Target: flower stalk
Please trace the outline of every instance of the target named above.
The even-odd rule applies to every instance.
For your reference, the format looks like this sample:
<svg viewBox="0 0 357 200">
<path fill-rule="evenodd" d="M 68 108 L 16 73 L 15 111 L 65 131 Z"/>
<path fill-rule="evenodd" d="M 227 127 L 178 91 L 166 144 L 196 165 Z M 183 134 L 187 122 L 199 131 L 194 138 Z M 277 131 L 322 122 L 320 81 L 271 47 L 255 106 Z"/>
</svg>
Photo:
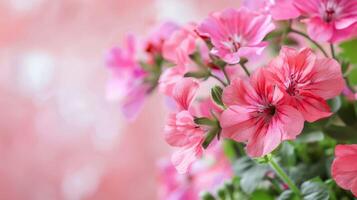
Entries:
<svg viewBox="0 0 357 200">
<path fill-rule="evenodd" d="M 268 155 L 264 157 L 269 164 L 274 170 L 284 183 L 286 183 L 293 192 L 299 197 L 301 196 L 301 193 L 299 189 L 295 184 L 285 172 L 275 160 L 271 155 Z"/>
</svg>

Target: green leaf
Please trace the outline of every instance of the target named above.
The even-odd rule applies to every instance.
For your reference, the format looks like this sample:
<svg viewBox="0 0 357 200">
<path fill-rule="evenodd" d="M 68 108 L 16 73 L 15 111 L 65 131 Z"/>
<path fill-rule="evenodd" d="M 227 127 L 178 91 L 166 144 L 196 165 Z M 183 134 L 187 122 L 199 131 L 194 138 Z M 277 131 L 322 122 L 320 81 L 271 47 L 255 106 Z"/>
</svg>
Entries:
<svg viewBox="0 0 357 200">
<path fill-rule="evenodd" d="M 325 133 L 331 137 L 339 141 L 350 142 L 354 143 L 357 142 L 357 127 L 356 125 L 352 126 L 348 126 L 344 127 L 340 126 L 332 125 L 323 130 L 324 132 Z"/>
<path fill-rule="evenodd" d="M 334 113 L 338 111 L 341 107 L 342 103 L 341 101 L 341 97 L 339 96 L 336 97 L 330 100 L 328 100 L 328 101 L 329 106 L 330 104 L 331 112 L 335 112 Z"/>
<path fill-rule="evenodd" d="M 351 125 L 356 123 L 357 121 L 357 116 L 355 108 L 355 102 L 348 101 L 345 97 L 342 97 L 341 100 L 341 104 L 340 108 L 337 113 L 338 113 L 338 115 L 346 125 Z"/>
<path fill-rule="evenodd" d="M 222 97 L 223 89 L 219 86 L 214 86 L 211 90 L 211 96 L 213 100 L 216 104 L 224 107 L 223 100 L 222 102 Z"/>
<path fill-rule="evenodd" d="M 208 118 L 204 117 L 196 117 L 194 120 L 195 123 L 199 125 L 206 125 L 210 126 L 215 125 L 216 122 Z"/>
<path fill-rule="evenodd" d="M 285 190 L 284 192 L 280 194 L 280 196 L 276 199 L 279 200 L 299 200 L 300 198 L 295 195 L 291 190 Z"/>
<path fill-rule="evenodd" d="M 296 163 L 296 157 L 295 153 L 294 146 L 292 145 L 288 142 L 284 142 L 281 146 L 280 150 L 279 151 L 279 157 L 281 158 L 281 162 L 280 163 L 284 166 L 294 166 Z"/>
<path fill-rule="evenodd" d="M 339 56 L 348 61 L 354 64 L 357 64 L 356 48 L 357 46 L 357 38 L 350 40 L 342 43 L 340 44 L 341 52 Z"/>
<path fill-rule="evenodd" d="M 202 194 L 200 195 L 202 200 L 215 200 L 216 199 L 213 195 L 208 192 L 202 192 L 204 193 L 200 193 Z"/>
<path fill-rule="evenodd" d="M 210 131 L 207 133 L 206 134 L 205 140 L 203 141 L 202 146 L 205 150 L 206 149 L 216 136 L 219 135 L 219 134 L 221 130 L 219 127 L 212 127 Z"/>
<path fill-rule="evenodd" d="M 322 141 L 324 139 L 324 135 L 322 131 L 318 130 L 319 131 L 314 131 L 306 133 L 303 134 L 298 137 L 296 141 L 298 142 L 305 143 L 312 143 Z"/>
<path fill-rule="evenodd" d="M 301 187 L 301 190 L 303 197 L 304 200 L 329 200 L 329 196 L 328 187 L 319 179 L 313 179 L 303 183 Z"/>
<path fill-rule="evenodd" d="M 184 73 L 184 77 L 188 77 L 199 78 L 208 78 L 210 74 L 209 75 L 209 71 L 207 71 L 201 70 L 203 71 L 189 72 L 188 71 L 185 75 Z"/>
<path fill-rule="evenodd" d="M 268 191 L 260 190 L 256 190 L 258 191 L 254 191 L 252 194 L 250 199 L 253 200 L 274 200 L 274 197 L 269 194 Z"/>
<path fill-rule="evenodd" d="M 234 165 L 234 170 L 236 175 L 240 177 L 241 177 L 241 182 L 240 180 L 242 190 L 247 193 L 250 194 L 255 190 L 262 181 L 264 179 L 265 175 L 269 169 L 268 165 L 258 164 L 248 157 L 243 157 L 239 159 L 238 159 Z"/>
<path fill-rule="evenodd" d="M 321 176 L 324 175 L 325 172 L 324 168 L 324 163 L 323 161 L 312 164 L 309 164 L 301 163 L 296 166 L 290 168 L 289 171 L 289 175 L 292 180 L 298 185 L 303 182 L 317 176 Z"/>
</svg>

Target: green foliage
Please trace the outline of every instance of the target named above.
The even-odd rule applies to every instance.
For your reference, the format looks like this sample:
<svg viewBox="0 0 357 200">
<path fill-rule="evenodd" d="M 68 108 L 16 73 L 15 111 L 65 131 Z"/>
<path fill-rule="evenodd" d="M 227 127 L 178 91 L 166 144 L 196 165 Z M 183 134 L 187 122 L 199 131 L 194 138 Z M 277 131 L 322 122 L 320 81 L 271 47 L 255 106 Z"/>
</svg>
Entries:
<svg viewBox="0 0 357 200">
<path fill-rule="evenodd" d="M 258 164 L 248 157 L 243 157 L 239 159 L 234 164 L 234 171 L 237 176 L 241 177 L 241 187 L 244 192 L 250 194 L 260 185 L 266 174 L 270 168 L 265 164 Z"/>
<path fill-rule="evenodd" d="M 315 179 L 310 180 L 303 183 L 301 187 L 301 190 L 303 197 L 304 200 L 327 200 L 329 199 L 329 195 L 328 188 L 319 178 L 315 178 Z"/>
<path fill-rule="evenodd" d="M 223 100 L 222 102 L 222 97 L 223 89 L 219 86 L 214 86 L 211 90 L 211 96 L 214 102 L 218 105 L 224 107 Z"/>
</svg>

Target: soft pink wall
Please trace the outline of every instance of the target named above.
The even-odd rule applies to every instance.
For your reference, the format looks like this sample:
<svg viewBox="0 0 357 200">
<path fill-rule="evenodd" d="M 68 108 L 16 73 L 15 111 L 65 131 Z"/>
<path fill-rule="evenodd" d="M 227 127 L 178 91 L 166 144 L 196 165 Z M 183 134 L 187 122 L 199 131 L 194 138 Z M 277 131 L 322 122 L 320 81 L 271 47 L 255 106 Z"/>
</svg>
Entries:
<svg viewBox="0 0 357 200">
<path fill-rule="evenodd" d="M 146 103 L 143 112 L 134 123 L 127 123 L 120 115 L 118 104 L 107 102 L 104 97 L 104 89 L 108 73 L 104 66 L 103 56 L 107 49 L 120 42 L 126 31 L 141 34 L 158 19 L 169 18 L 181 20 L 176 16 L 160 15 L 160 5 L 165 7 L 168 2 L 178 2 L 191 18 L 200 19 L 211 11 L 218 10 L 228 6 L 238 6 L 238 1 L 228 0 L 223 1 L 205 0 L 180 1 L 124 0 L 58 0 L 54 1 L 38 0 L 8 0 L 0 2 L 0 170 L 0 199 L 26 200 L 39 199 L 121 199 L 136 200 L 156 198 L 155 172 L 157 159 L 168 155 L 169 148 L 160 136 L 166 112 L 163 99 L 160 95 L 151 96 Z"/>
</svg>

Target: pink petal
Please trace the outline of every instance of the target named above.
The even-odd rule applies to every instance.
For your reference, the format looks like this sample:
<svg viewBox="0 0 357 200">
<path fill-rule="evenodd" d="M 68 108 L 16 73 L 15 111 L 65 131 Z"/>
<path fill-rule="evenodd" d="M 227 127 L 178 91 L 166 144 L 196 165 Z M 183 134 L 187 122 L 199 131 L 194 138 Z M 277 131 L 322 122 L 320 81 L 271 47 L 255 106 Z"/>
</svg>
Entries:
<svg viewBox="0 0 357 200">
<path fill-rule="evenodd" d="M 353 144 L 351 145 L 337 145 L 335 149 L 335 156 L 338 157 L 346 156 L 351 155 L 357 155 L 357 144 Z"/>
<path fill-rule="evenodd" d="M 178 172 L 178 173 L 183 174 L 187 172 L 192 163 L 198 159 L 202 154 L 202 149 L 201 144 L 196 145 L 191 147 L 183 147 L 174 152 L 171 159 Z"/>
<path fill-rule="evenodd" d="M 331 41 L 334 31 L 334 28 L 332 24 L 329 24 L 325 22 L 319 17 L 315 17 L 307 20 L 306 19 L 308 35 L 313 39 L 317 41 Z"/>
<path fill-rule="evenodd" d="M 182 147 L 183 146 L 195 144 L 200 141 L 203 137 L 204 131 L 195 124 L 193 116 L 187 111 L 180 111 L 182 112 L 171 114 L 170 114 L 169 118 L 164 130 L 166 142 L 171 145 L 174 146 Z"/>
<path fill-rule="evenodd" d="M 220 118 L 220 124 L 222 128 L 222 135 L 225 137 L 234 139 L 234 140 L 243 142 L 248 140 L 254 132 L 255 130 L 255 121 L 250 115 L 251 110 L 248 109 L 244 107 L 239 106 L 235 105 L 237 106 L 232 106 L 225 110 L 222 114 Z"/>
<path fill-rule="evenodd" d="M 173 92 L 173 97 L 175 100 L 178 106 L 179 110 L 188 110 L 192 102 L 197 89 L 198 89 L 199 85 L 199 83 L 193 79 L 191 78 L 185 78 L 181 80 L 176 84 L 176 85 Z"/>
<path fill-rule="evenodd" d="M 300 112 L 294 108 L 290 106 L 286 105 L 283 105 L 279 107 L 277 111 L 280 124 L 284 127 L 284 132 L 282 136 L 283 138 L 281 139 L 286 140 L 290 140 L 295 139 L 297 135 L 298 135 L 302 132 L 304 125 L 304 118 Z"/>
<path fill-rule="evenodd" d="M 304 88 L 312 93 L 321 97 L 325 99 L 329 99 L 335 97 L 341 93 L 345 85 L 343 77 L 341 70 L 341 67 L 339 63 L 333 59 L 327 58 L 317 59 L 314 66 L 313 75 L 311 78 L 311 84 Z"/>
<path fill-rule="evenodd" d="M 142 108 L 144 104 L 144 101 L 147 95 L 147 93 L 148 87 L 144 86 L 139 86 L 139 87 L 132 89 L 128 94 L 122 103 L 122 109 L 121 109 L 124 115 L 127 119 L 131 121 L 135 119 Z"/>
<path fill-rule="evenodd" d="M 274 5 L 270 7 L 270 12 L 275 20 L 281 20 L 294 19 L 300 16 L 300 12 L 294 5 L 294 1 L 290 0 L 276 0 L 275 4 Z"/>
<path fill-rule="evenodd" d="M 329 107 L 325 100 L 320 97 L 319 97 L 307 92 L 299 94 L 302 97 L 297 97 L 295 100 L 294 106 L 301 112 L 305 119 L 309 122 L 313 122 L 319 119 L 331 116 L 330 108 Z"/>
</svg>

